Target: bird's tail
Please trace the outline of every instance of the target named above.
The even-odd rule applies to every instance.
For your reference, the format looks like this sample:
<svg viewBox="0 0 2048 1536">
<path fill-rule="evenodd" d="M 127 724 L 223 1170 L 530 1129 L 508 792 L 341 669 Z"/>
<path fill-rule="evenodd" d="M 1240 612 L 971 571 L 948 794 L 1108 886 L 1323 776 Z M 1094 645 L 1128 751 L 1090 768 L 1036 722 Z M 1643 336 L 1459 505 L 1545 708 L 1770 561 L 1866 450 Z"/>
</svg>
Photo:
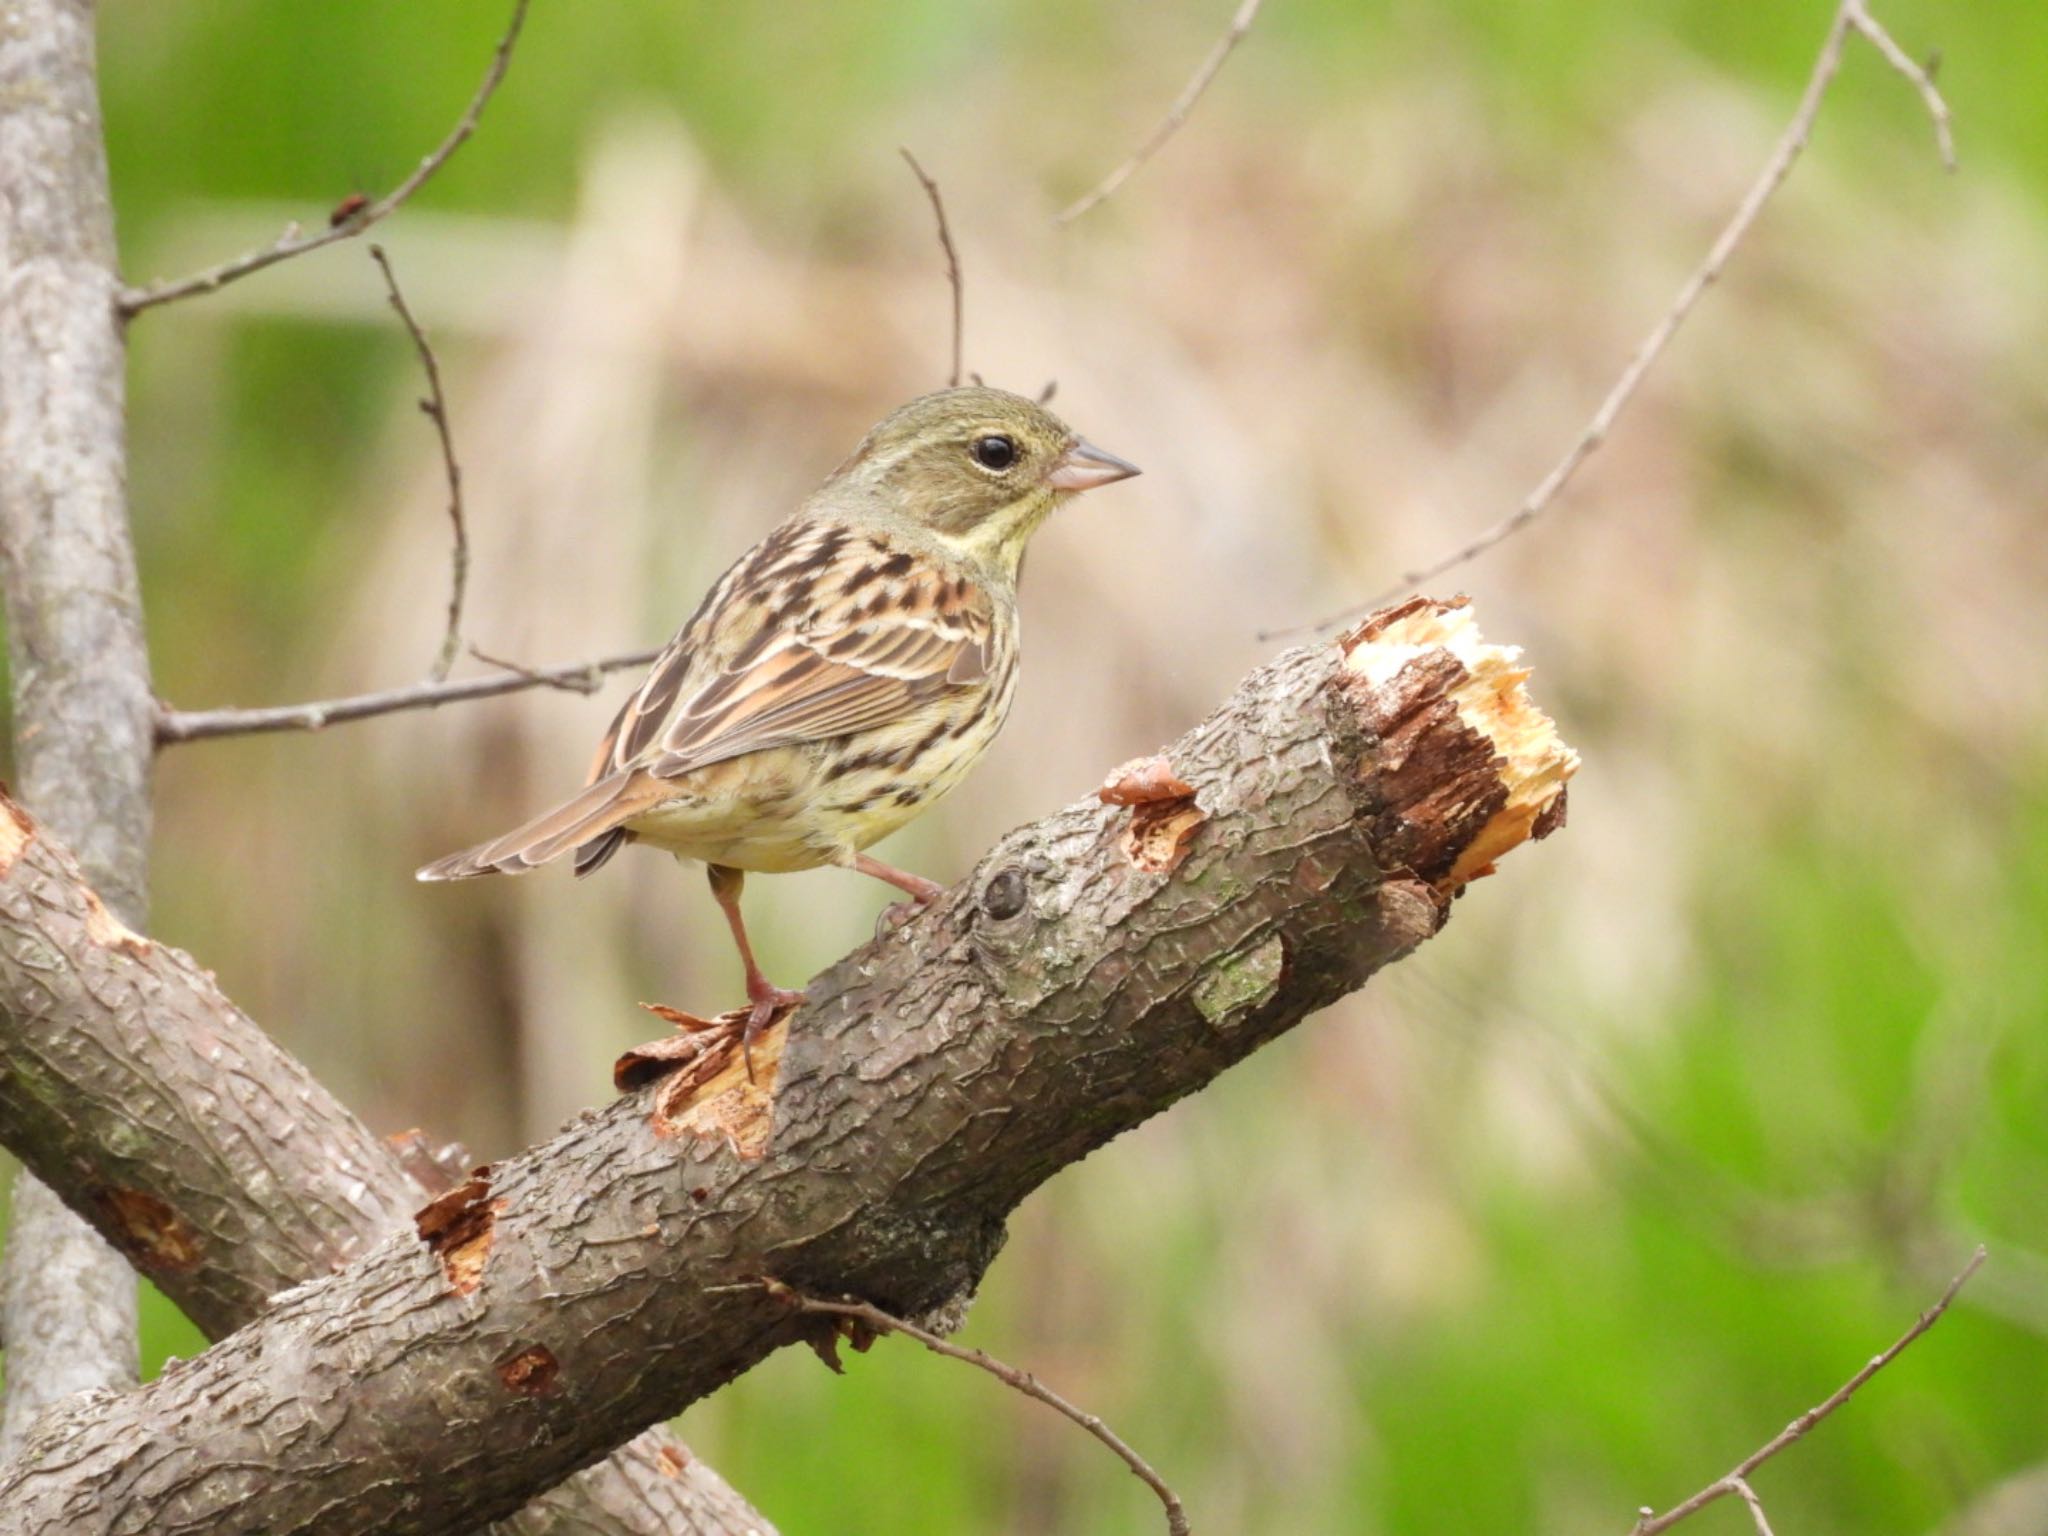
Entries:
<svg viewBox="0 0 2048 1536">
<path fill-rule="evenodd" d="M 600 866 L 630 835 L 622 824 L 644 808 L 644 785 L 637 774 L 617 774 L 598 780 L 573 797 L 498 838 L 429 863 L 416 871 L 417 880 L 431 882 L 469 878 L 494 873 L 519 874 L 548 862 L 573 849 L 577 850 L 576 873 L 585 875 Z"/>
</svg>

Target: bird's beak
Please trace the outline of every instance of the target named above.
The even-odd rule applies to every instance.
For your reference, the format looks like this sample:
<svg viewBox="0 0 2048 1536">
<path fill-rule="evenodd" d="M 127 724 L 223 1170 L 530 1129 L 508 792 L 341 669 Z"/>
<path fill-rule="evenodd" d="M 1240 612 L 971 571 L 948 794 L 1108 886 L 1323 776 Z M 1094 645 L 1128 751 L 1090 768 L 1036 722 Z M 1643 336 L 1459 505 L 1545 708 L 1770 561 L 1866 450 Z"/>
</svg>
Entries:
<svg viewBox="0 0 2048 1536">
<path fill-rule="evenodd" d="M 1082 492 L 1137 475 L 1141 472 L 1138 467 L 1083 440 L 1077 440 L 1058 461 L 1048 477 L 1047 483 L 1055 490 L 1067 492 Z"/>
</svg>

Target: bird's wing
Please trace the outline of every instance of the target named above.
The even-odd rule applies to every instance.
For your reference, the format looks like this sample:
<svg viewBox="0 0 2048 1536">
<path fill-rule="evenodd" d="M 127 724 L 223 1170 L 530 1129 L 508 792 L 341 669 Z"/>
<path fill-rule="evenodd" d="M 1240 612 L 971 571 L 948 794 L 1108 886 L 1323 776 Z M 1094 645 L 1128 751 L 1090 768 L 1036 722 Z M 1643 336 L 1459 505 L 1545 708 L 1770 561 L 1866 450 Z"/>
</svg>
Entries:
<svg viewBox="0 0 2048 1536">
<path fill-rule="evenodd" d="M 797 522 L 778 530 L 725 575 L 655 663 L 643 685 L 625 704 L 600 748 L 591 777 L 639 771 L 664 779 L 754 751 L 840 736 L 902 720 L 947 689 L 979 683 L 990 669 L 993 608 L 987 596 L 968 576 L 940 571 L 871 533 L 823 522 Z"/>
</svg>

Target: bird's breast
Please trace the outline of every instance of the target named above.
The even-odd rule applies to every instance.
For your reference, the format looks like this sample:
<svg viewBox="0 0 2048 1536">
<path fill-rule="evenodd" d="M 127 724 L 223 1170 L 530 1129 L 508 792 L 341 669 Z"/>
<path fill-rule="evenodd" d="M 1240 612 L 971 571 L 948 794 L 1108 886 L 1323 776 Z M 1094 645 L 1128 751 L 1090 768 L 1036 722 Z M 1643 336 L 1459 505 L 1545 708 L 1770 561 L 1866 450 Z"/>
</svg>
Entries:
<svg viewBox="0 0 2048 1536">
<path fill-rule="evenodd" d="M 995 739 L 1008 713 L 1015 680 L 1014 652 L 999 658 L 999 668 L 978 688 L 957 690 L 900 723 L 836 740 L 821 760 L 819 804 L 823 815 L 851 847 L 863 849 L 901 827 L 955 787 Z"/>
</svg>

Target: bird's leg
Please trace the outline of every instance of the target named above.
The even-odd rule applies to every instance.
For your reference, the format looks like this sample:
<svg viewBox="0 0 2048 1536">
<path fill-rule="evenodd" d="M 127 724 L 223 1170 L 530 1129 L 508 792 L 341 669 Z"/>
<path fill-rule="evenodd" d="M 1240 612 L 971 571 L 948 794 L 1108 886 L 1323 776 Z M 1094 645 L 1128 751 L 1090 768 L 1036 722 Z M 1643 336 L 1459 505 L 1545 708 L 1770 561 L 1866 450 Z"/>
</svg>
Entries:
<svg viewBox="0 0 2048 1536">
<path fill-rule="evenodd" d="M 946 888 L 937 882 L 893 867 L 863 853 L 853 856 L 851 867 L 858 872 L 884 881 L 904 891 L 919 905 L 927 904 L 942 894 Z"/>
<path fill-rule="evenodd" d="M 751 1043 L 770 1024 L 779 1010 L 803 1002 L 804 992 L 779 988 L 770 983 L 758 966 L 745 929 L 740 904 L 745 874 L 739 869 L 712 864 L 706 867 L 711 889 L 726 918 L 744 965 L 746 993 L 751 1006 L 742 1037 L 743 1057 L 750 1082 L 754 1077 L 751 1055 Z"/>
<path fill-rule="evenodd" d="M 900 925 L 921 908 L 939 897 L 945 888 L 938 883 L 896 868 L 862 853 L 855 853 L 847 862 L 847 866 L 861 873 L 884 881 L 907 893 L 912 900 L 893 904 L 884 911 L 877 932 Z"/>
</svg>

